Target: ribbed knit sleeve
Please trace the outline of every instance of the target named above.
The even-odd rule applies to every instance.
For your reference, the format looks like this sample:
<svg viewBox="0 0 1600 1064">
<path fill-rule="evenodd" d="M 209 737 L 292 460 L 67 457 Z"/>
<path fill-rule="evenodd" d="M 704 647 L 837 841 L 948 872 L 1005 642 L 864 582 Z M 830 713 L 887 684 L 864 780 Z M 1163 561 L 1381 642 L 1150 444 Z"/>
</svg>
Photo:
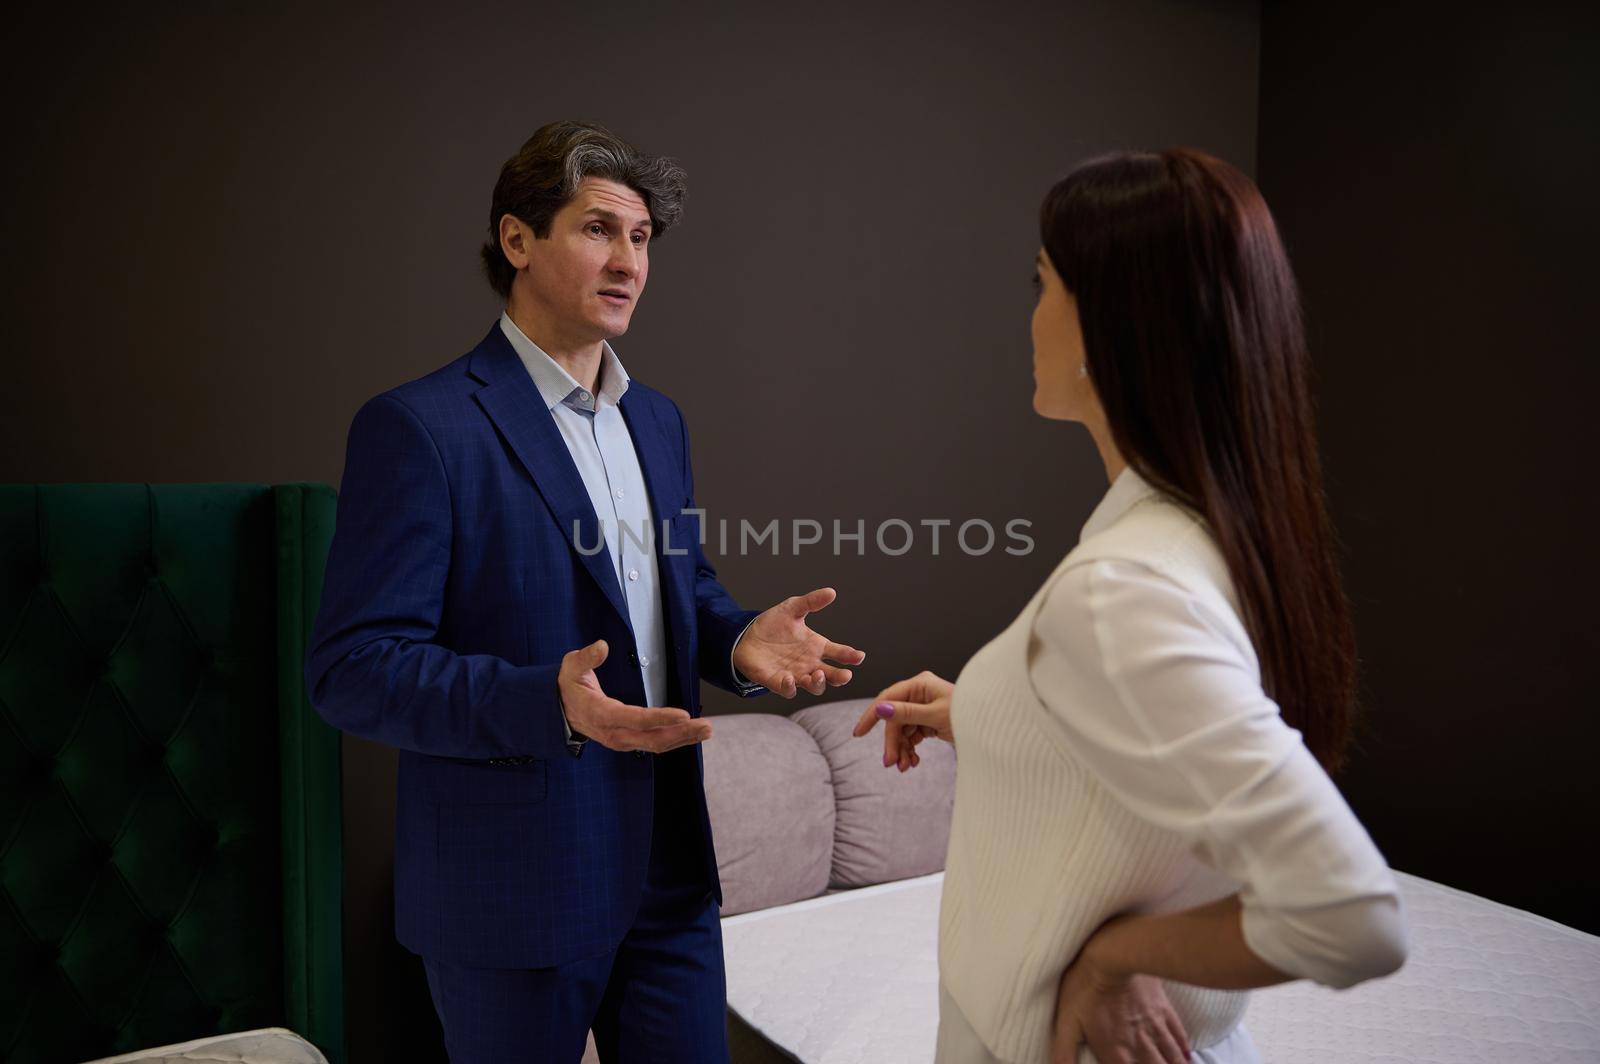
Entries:
<svg viewBox="0 0 1600 1064">
<path fill-rule="evenodd" d="M 1393 970 L 1403 962 L 1406 946 L 1397 885 L 1385 861 L 1332 782 L 1262 688 L 1253 655 L 1236 643 L 1237 617 L 1225 624 L 1212 601 L 1144 563 L 1103 558 L 1066 568 L 1046 594 L 1034 621 L 1028 652 L 1029 683 L 1055 722 L 1066 750 L 1136 817 L 1181 836 L 1200 860 L 1241 883 L 1244 940 L 1255 953 L 1285 973 L 1343 987 Z"/>
</svg>

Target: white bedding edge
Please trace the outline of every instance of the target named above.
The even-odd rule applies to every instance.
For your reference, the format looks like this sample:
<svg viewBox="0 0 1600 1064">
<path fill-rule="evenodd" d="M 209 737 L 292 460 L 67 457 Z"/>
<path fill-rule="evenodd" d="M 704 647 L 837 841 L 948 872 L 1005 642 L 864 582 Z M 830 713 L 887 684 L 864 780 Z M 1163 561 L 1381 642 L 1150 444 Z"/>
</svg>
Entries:
<svg viewBox="0 0 1600 1064">
<path fill-rule="evenodd" d="M 800 912 L 835 904 L 874 896 L 941 881 L 945 872 L 940 871 L 928 875 L 845 890 L 800 901 L 742 913 L 723 918 L 721 922 L 723 926 L 732 926 L 777 915 Z"/>
<path fill-rule="evenodd" d="M 1399 974 L 1337 991 L 1300 980 L 1254 991 L 1246 1022 L 1265 1059 L 1311 1064 L 1501 1064 L 1510 1060 L 1592 1064 L 1600 1060 L 1600 936 L 1465 890 L 1396 870 L 1412 930 L 1412 955 Z M 867 979 L 870 988 L 891 973 L 901 1011 L 934 1011 L 937 997 L 936 926 L 940 873 L 829 894 L 726 918 L 730 1011 L 787 1055 L 819 1064 L 884 1064 L 932 1059 L 932 1026 L 899 1031 L 892 1044 L 880 1044 L 881 1025 L 862 1021 L 863 994 L 839 994 L 833 983 Z M 854 960 L 845 971 L 805 963 L 814 948 Z M 854 924 L 863 920 L 884 928 L 899 957 Z M 873 900 L 912 891 L 918 894 L 910 907 Z M 814 981 L 816 993 L 793 995 L 794 979 Z M 867 902 L 861 915 L 836 908 Z"/>
<path fill-rule="evenodd" d="M 1392 869 L 1397 879 L 1419 885 L 1431 890 L 1447 893 L 1460 900 L 1490 908 L 1509 917 L 1519 919 L 1548 929 L 1571 938 L 1575 941 L 1593 946 L 1600 946 L 1600 937 L 1530 911 L 1521 909 L 1471 892 L 1419 876 Z"/>
</svg>

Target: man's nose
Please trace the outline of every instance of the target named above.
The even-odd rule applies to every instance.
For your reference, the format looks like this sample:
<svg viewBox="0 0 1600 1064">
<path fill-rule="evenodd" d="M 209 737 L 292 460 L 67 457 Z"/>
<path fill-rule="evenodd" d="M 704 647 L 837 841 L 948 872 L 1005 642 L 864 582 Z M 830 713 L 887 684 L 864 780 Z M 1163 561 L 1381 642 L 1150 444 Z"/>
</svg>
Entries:
<svg viewBox="0 0 1600 1064">
<path fill-rule="evenodd" d="M 629 243 L 614 251 L 608 264 L 610 271 L 630 278 L 636 275 L 638 270 L 638 251 Z"/>
</svg>

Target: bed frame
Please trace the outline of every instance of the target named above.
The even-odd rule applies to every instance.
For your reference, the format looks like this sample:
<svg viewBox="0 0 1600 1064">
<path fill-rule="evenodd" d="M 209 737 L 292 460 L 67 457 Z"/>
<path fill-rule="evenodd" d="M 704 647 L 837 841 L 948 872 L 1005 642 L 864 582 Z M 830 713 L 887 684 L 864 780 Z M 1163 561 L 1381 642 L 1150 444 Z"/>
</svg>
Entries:
<svg viewBox="0 0 1600 1064">
<path fill-rule="evenodd" d="M 334 524 L 335 494 L 326 484 L 0 484 L 0 1057 L 15 1064 L 84 1060 L 207 1035 L 278 1025 L 300 1032 L 336 1064 L 344 1062 L 341 920 L 340 738 L 309 706 L 302 687 L 302 656 Z"/>
</svg>

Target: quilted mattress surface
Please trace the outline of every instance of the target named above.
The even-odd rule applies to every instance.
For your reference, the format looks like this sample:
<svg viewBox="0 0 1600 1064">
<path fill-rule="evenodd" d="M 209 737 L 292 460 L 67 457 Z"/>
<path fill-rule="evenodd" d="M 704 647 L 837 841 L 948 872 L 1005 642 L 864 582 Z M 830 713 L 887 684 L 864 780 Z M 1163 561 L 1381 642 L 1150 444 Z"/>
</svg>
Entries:
<svg viewBox="0 0 1600 1064">
<path fill-rule="evenodd" d="M 1600 1062 L 1600 938 L 1495 902 L 1398 872 L 1411 931 L 1409 958 L 1398 974 L 1339 992 L 1304 981 L 1253 991 L 1244 1022 L 1265 1061 L 1303 1064 L 1506 1064 L 1523 1061 L 1559 1064 Z M 763 1036 L 807 1064 L 925 1064 L 933 1058 L 937 1018 L 937 917 L 943 873 L 728 917 L 723 923 L 729 1007 Z"/>
<path fill-rule="evenodd" d="M 327 1064 L 325 1056 L 311 1044 L 286 1028 L 274 1027 L 214 1036 L 97 1060 L 88 1064 L 177 1064 L 181 1062 L 229 1062 L 233 1064 Z"/>
</svg>

